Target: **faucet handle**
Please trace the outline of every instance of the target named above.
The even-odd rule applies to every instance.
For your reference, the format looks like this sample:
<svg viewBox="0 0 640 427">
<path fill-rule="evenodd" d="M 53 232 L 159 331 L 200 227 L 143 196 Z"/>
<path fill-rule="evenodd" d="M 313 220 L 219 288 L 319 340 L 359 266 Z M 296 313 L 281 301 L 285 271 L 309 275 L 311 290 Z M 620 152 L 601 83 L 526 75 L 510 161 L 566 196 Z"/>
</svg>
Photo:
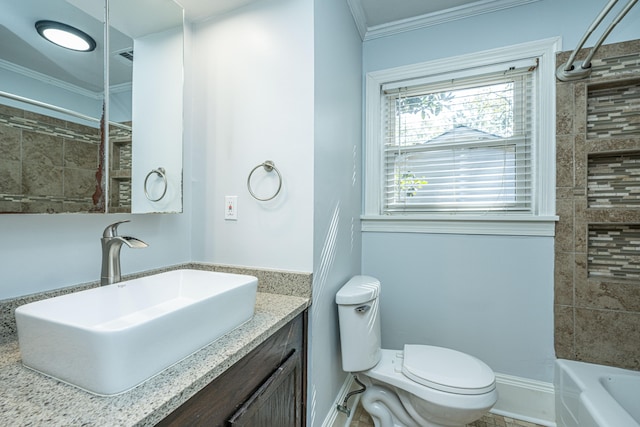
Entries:
<svg viewBox="0 0 640 427">
<path fill-rule="evenodd" d="M 117 236 L 117 229 L 120 224 L 130 222 L 130 220 L 124 220 L 113 223 L 105 228 L 103 234 L 103 238 L 106 238 L 113 237 Z"/>
</svg>

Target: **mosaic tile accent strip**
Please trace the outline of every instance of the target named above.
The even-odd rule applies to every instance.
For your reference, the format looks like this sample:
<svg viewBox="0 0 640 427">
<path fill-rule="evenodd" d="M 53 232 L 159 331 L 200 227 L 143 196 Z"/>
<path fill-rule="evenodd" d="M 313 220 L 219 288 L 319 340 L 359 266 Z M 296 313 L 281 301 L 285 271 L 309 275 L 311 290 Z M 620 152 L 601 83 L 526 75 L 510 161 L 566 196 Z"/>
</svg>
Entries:
<svg viewBox="0 0 640 427">
<path fill-rule="evenodd" d="M 615 56 L 592 60 L 592 70 L 591 79 L 600 79 L 623 78 L 627 75 L 638 75 L 640 72 L 640 55 L 637 53 L 631 53 L 627 55 Z"/>
<path fill-rule="evenodd" d="M 130 139 L 128 144 L 119 144 L 119 153 L 118 166 L 117 164 L 119 170 L 125 170 L 130 171 L 132 167 L 132 147 Z M 131 138 L 131 136 L 128 137 Z"/>
<path fill-rule="evenodd" d="M 131 188 L 132 152 L 132 130 L 131 123 L 127 122 L 116 126 L 110 126 L 110 132 L 109 139 L 111 146 L 111 166 L 110 174 L 111 178 L 110 203 L 110 210 L 113 212 L 131 212 L 131 207 L 132 195 Z"/>
<path fill-rule="evenodd" d="M 23 117 L 22 113 L 27 113 L 22 110 L 4 107 L 0 114 L 0 125 L 12 128 L 21 129 L 35 132 L 39 134 L 75 140 L 79 140 L 99 145 L 100 141 L 100 134 L 99 129 L 81 125 L 57 119 L 52 119 L 46 116 L 34 113 L 29 113 L 29 118 Z"/>
<path fill-rule="evenodd" d="M 587 139 L 616 137 L 640 134 L 640 80 L 620 85 L 589 89 L 587 101 Z"/>
<path fill-rule="evenodd" d="M 111 195 L 111 200 L 110 211 L 116 213 L 125 213 L 131 211 L 132 189 L 130 177 L 129 179 L 113 179 L 110 191 Z"/>
<path fill-rule="evenodd" d="M 624 153 L 626 154 L 589 156 L 588 161 L 587 185 L 588 207 L 593 208 L 640 208 L 640 153 Z"/>
<path fill-rule="evenodd" d="M 130 143 L 132 138 L 132 129 L 130 123 L 124 123 L 126 124 L 121 124 L 117 126 L 110 126 L 110 133 L 109 137 L 111 142 L 116 143 Z"/>
<path fill-rule="evenodd" d="M 588 235 L 588 277 L 640 281 L 640 225 L 617 225 L 590 225 Z"/>
</svg>

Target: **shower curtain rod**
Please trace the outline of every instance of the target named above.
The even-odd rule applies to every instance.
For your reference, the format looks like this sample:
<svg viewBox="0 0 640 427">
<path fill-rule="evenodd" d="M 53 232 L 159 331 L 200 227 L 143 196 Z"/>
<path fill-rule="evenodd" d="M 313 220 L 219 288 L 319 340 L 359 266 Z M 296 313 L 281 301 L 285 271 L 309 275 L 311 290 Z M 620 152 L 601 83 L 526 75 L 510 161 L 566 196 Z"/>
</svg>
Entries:
<svg viewBox="0 0 640 427">
<path fill-rule="evenodd" d="M 596 52 L 614 28 L 623 18 L 632 7 L 636 4 L 638 0 L 630 0 L 618 14 L 606 29 L 595 45 L 591 49 L 587 57 L 580 64 L 580 61 L 575 61 L 576 56 L 588 38 L 595 30 L 617 2 L 619 0 L 610 0 L 609 2 L 596 18 L 571 54 L 567 62 L 559 67 L 556 72 L 557 78 L 562 81 L 570 81 L 577 80 L 588 77 L 591 73 L 591 61 Z"/>
<path fill-rule="evenodd" d="M 94 123 L 100 123 L 100 119 L 80 113 L 75 111 L 39 101 L 2 91 L 0 91 L 0 98 L 4 98 L 28 104 L 34 106 L 50 110 Z M 110 121 L 109 124 L 112 126 L 131 131 L 132 127 L 119 123 Z"/>
</svg>

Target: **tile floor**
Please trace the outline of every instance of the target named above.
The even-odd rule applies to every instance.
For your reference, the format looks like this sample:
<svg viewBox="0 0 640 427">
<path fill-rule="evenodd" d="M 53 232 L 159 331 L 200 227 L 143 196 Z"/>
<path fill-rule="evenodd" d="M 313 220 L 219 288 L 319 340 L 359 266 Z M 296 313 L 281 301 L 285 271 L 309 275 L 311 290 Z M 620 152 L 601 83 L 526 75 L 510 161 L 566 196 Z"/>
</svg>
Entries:
<svg viewBox="0 0 640 427">
<path fill-rule="evenodd" d="M 528 422 L 492 414 L 488 414 L 477 421 L 468 425 L 467 427 L 542 427 L 540 425 Z M 373 427 L 374 425 L 371 418 L 361 405 L 358 406 L 351 422 L 350 427 Z"/>
</svg>

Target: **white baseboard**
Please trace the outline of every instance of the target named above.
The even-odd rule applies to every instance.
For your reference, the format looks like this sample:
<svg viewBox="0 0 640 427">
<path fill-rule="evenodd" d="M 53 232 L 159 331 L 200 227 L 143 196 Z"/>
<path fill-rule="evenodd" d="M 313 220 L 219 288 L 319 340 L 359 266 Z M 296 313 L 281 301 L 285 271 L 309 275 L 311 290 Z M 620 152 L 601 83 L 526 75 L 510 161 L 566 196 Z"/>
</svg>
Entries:
<svg viewBox="0 0 640 427">
<path fill-rule="evenodd" d="M 347 375 L 337 397 L 335 398 L 334 403 L 324 420 L 321 427 L 349 427 L 357 406 L 359 402 L 360 396 L 359 394 L 354 396 L 349 400 L 348 405 L 351 411 L 349 415 L 337 410 L 337 405 L 342 403 L 349 392 L 359 388 L 355 382 L 352 375 Z"/>
<path fill-rule="evenodd" d="M 556 427 L 555 418 L 555 394 L 553 384 L 509 375 L 496 373 L 496 384 L 499 396 L 498 402 L 490 412 L 498 415 L 529 422 L 549 427 Z M 357 388 L 352 376 L 348 375 L 336 398 L 335 403 L 325 418 L 322 427 L 348 427 L 351 421 L 359 400 L 359 395 L 352 397 L 349 402 L 351 413 L 348 418 L 344 413 L 337 410 L 337 404 L 342 403 L 347 394 L 353 389 Z"/>
<path fill-rule="evenodd" d="M 499 396 L 498 402 L 490 412 L 498 415 L 530 422 L 541 425 L 551 427 L 556 427 L 555 418 L 555 394 L 553 384 L 504 374 L 496 373 L 496 383 Z"/>
</svg>

